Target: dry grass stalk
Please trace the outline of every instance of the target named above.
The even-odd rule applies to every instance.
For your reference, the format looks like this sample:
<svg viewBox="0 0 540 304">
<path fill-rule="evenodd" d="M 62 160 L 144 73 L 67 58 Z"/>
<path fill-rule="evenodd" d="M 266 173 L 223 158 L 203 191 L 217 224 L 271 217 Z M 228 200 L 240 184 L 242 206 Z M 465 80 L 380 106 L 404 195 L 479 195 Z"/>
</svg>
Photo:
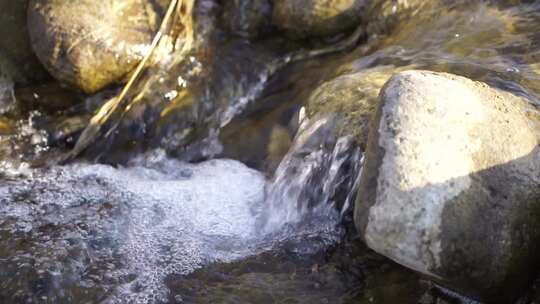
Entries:
<svg viewBox="0 0 540 304">
<path fill-rule="evenodd" d="M 183 58 L 192 50 L 194 42 L 193 13 L 194 5 L 196 0 L 171 0 L 166 14 L 162 22 L 160 29 L 155 36 L 149 51 L 139 64 L 129 80 L 119 95 L 106 102 L 94 116 L 79 138 L 74 148 L 60 162 L 64 162 L 72 159 L 77 156 L 88 147 L 95 142 L 100 133 L 102 128 L 119 108 L 124 108 L 118 120 L 108 131 L 106 136 L 110 135 L 116 128 L 127 111 L 135 104 L 141 101 L 143 92 L 138 92 L 138 98 L 127 99 L 128 94 L 133 86 L 147 66 L 146 65 L 160 41 L 164 44 L 169 43 L 176 46 L 175 40 L 180 32 L 178 26 L 181 25 L 184 38 L 182 49 L 180 51 L 177 58 Z M 345 51 L 356 46 L 359 40 L 366 35 L 365 30 L 363 26 L 359 26 L 351 35 L 334 45 L 314 50 L 302 50 L 291 53 L 277 60 L 276 64 L 273 64 L 274 68 L 270 73 L 271 75 L 286 65 L 295 62 L 312 58 Z M 172 40 L 169 41 L 162 41 L 164 37 Z M 365 46 L 366 52 L 369 48 L 369 44 Z"/>
<path fill-rule="evenodd" d="M 170 27 L 171 19 L 177 19 L 176 15 L 180 13 L 180 19 L 183 24 L 185 29 L 186 41 L 183 48 L 183 52 L 187 51 L 191 46 L 193 33 L 191 14 L 195 0 L 171 0 L 166 13 L 161 24 L 160 28 L 154 37 L 148 52 L 139 64 L 122 90 L 118 95 L 107 101 L 91 119 L 88 125 L 79 138 L 75 146 L 60 162 L 64 162 L 76 157 L 95 141 L 99 135 L 103 126 L 108 122 L 111 117 L 118 109 L 127 104 L 126 109 L 130 103 L 126 97 L 145 69 L 156 48 Z M 188 13 L 187 18 L 184 13 Z M 184 23 L 189 21 L 189 24 Z"/>
</svg>

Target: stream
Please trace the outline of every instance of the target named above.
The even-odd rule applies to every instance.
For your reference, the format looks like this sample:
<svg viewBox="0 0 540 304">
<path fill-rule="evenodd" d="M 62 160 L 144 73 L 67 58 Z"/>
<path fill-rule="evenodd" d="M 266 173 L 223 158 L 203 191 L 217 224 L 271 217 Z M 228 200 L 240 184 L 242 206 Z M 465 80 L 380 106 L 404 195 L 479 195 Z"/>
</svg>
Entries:
<svg viewBox="0 0 540 304">
<path fill-rule="evenodd" d="M 211 160 L 195 165 L 175 161 L 156 151 L 146 159 L 137 159 L 128 167 L 116 169 L 106 165 L 76 164 L 48 170 L 30 171 L 24 178 L 4 183 L 1 188 L 2 248 L 17 248 L 17 255 L 2 252 L 2 295 L 17 299 L 33 293 L 36 301 L 64 302 L 105 301 L 117 304 L 128 299 L 137 303 L 164 302 L 168 294 L 163 281 L 170 274 L 188 274 L 209 263 L 234 261 L 271 249 L 278 240 L 318 235 L 322 244 L 331 244 L 340 237 L 339 229 L 334 229 L 337 223 L 337 213 L 329 217 L 325 214 L 302 228 L 281 232 L 277 223 L 267 230 L 257 223 L 264 210 L 264 189 L 268 182 L 263 175 L 234 160 Z M 25 285 L 30 289 L 19 289 Z"/>
<path fill-rule="evenodd" d="M 0 73 L 0 303 L 380 303 L 420 303 L 425 304 L 478 303 L 433 283 L 369 250 L 357 239 L 352 222 L 352 211 L 363 160 L 363 147 L 356 145 L 354 136 L 335 133 L 337 116 L 309 103 L 316 89 L 325 83 L 352 77 L 362 79 L 355 94 L 367 99 L 376 99 L 381 86 L 396 72 L 411 69 L 425 69 L 462 75 L 520 95 L 540 107 L 540 3 L 533 1 L 435 1 L 400 21 L 390 33 L 371 36 L 350 51 L 290 63 L 278 69 L 271 64 L 286 53 L 281 49 L 297 47 L 272 37 L 253 42 L 237 37 L 221 41 L 207 82 L 195 85 L 196 104 L 187 110 L 166 100 L 182 86 L 179 70 L 171 72 L 172 82 L 157 82 L 143 102 L 129 111 L 112 136 L 102 138 L 81 157 L 65 165 L 48 165 L 72 147 L 92 112 L 115 91 L 108 89 L 89 96 L 64 88 L 50 79 L 39 85 L 15 85 L 9 77 Z M 540 296 L 535 284 L 518 303 L 538 303 Z M 348 111 L 347 106 L 335 105 L 336 111 Z"/>
</svg>

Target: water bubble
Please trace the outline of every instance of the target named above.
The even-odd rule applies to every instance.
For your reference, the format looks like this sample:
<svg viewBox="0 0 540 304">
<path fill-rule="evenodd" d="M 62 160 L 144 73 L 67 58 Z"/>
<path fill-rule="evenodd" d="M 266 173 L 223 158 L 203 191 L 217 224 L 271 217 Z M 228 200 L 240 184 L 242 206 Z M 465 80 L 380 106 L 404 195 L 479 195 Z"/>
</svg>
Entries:
<svg viewBox="0 0 540 304">
<path fill-rule="evenodd" d="M 168 100 L 171 101 L 178 96 L 178 91 L 174 90 L 172 90 L 168 92 L 163 96 Z"/>
<path fill-rule="evenodd" d="M 338 219 L 323 212 L 321 219 L 301 229 L 285 224 L 286 232 L 276 237 L 260 232 L 260 219 L 272 211 L 265 195 L 268 183 L 263 174 L 232 160 L 212 160 L 197 164 L 189 164 L 168 158 L 164 150 L 155 150 L 132 160 L 127 167 L 116 168 L 98 164 L 73 164 L 68 166 L 29 170 L 28 175 L 0 185 L 0 231 L 10 231 L 6 239 L 0 232 L 0 248 L 12 248 L 13 241 L 25 243 L 27 247 L 9 252 L 7 257 L 0 260 L 0 268 L 9 269 L 13 264 L 20 265 L 22 256 L 30 263 L 29 270 L 42 273 L 44 283 L 48 284 L 50 299 L 62 299 L 74 294 L 81 296 L 88 290 L 98 289 L 109 295 L 105 303 L 166 303 L 170 296 L 164 280 L 170 275 L 185 275 L 212 262 L 229 262 L 270 249 L 277 243 L 288 240 L 291 252 L 302 254 L 320 249 L 321 244 L 333 241 L 332 237 L 295 247 L 297 242 L 305 242 L 312 235 L 322 236 L 315 231 L 332 231 Z M 14 289 L 23 288 L 22 294 L 33 294 L 26 287 L 25 273 L 18 276 L 13 272 L 0 273 L 0 280 L 10 275 L 9 284 L 15 284 Z M 182 295 L 173 295 L 180 304 Z M 307 210 L 302 210 L 299 216 L 310 214 Z"/>
</svg>

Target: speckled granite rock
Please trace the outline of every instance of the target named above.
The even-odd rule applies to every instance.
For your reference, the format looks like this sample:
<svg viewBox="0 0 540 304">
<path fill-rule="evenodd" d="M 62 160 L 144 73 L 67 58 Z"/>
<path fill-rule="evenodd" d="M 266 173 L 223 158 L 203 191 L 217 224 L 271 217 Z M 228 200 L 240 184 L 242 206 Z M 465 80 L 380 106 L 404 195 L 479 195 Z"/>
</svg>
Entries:
<svg viewBox="0 0 540 304">
<path fill-rule="evenodd" d="M 528 284 L 535 274 L 540 256 L 540 187 L 539 112 L 522 98 L 455 75 L 422 71 L 410 71 L 397 74 L 387 82 L 380 96 L 380 105 L 371 129 L 366 159 L 355 209 L 355 222 L 368 247 L 408 267 L 424 274 L 454 289 L 489 302 L 508 302 Z"/>
</svg>

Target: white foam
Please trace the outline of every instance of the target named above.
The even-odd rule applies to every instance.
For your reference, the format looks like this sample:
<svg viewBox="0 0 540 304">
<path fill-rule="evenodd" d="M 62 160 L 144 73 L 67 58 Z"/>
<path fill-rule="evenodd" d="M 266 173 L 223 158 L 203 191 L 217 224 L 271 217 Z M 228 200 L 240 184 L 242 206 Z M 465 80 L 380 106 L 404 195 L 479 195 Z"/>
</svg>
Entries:
<svg viewBox="0 0 540 304">
<path fill-rule="evenodd" d="M 294 221 L 317 214 L 321 217 L 300 227 L 290 227 L 291 221 L 280 222 L 282 229 L 274 222 L 270 231 L 261 226 L 274 211 L 282 215 L 269 200 L 276 199 L 277 192 L 267 198 L 265 190 L 269 186 L 264 175 L 234 160 L 213 160 L 197 164 L 189 164 L 167 158 L 163 151 L 156 150 L 131 161 L 127 167 L 119 168 L 97 164 L 76 164 L 43 170 L 30 169 L 28 174 L 0 185 L 0 229 L 9 231 L 12 236 L 31 241 L 31 249 L 24 254 L 34 260 L 35 270 L 44 273 L 73 273 L 73 276 L 55 275 L 50 285 L 62 288 L 51 293 L 63 294 L 66 287 L 73 288 L 78 293 L 84 292 L 86 286 L 96 286 L 108 291 L 105 303 L 165 303 L 170 295 L 164 281 L 170 275 L 185 275 L 212 262 L 228 262 L 274 248 L 283 242 L 302 242 L 302 248 L 306 247 L 306 235 L 318 235 L 325 242 L 336 242 L 337 210 L 330 213 L 306 210 L 306 204 L 291 201 L 302 198 L 282 193 L 289 203 L 302 209 Z M 12 263 L 19 267 L 19 253 L 14 253 Z M 301 187 L 310 187 L 310 183 L 297 185 Z M 332 204 L 320 208 L 331 210 Z M 318 243 L 311 246 L 316 250 Z"/>
<path fill-rule="evenodd" d="M 135 303 L 148 303 L 164 301 L 168 294 L 163 282 L 168 274 L 186 274 L 207 263 L 214 261 L 230 261 L 250 254 L 250 245 L 256 238 L 255 216 L 251 213 L 263 202 L 265 179 L 262 174 L 234 160 L 214 160 L 195 165 L 169 160 L 153 163 L 153 168 L 138 166 L 117 169 L 110 166 L 79 164 L 53 169 L 43 174 L 38 172 L 35 177 L 15 185 L 0 187 L 0 194 L 6 204 L 0 204 L 0 218 L 15 217 L 25 225 L 16 227 L 27 232 L 36 226 L 33 211 L 34 207 L 30 204 L 7 203 L 11 194 L 16 192 L 17 186 L 41 193 L 31 199 L 37 211 L 48 205 L 61 206 L 62 212 L 47 215 L 53 223 L 69 223 L 69 217 L 80 219 L 80 212 L 66 212 L 81 205 L 108 200 L 112 204 L 126 204 L 123 213 L 106 225 L 96 224 L 97 233 L 118 243 L 116 255 L 120 255 L 124 266 L 113 270 L 109 275 L 119 279 L 133 274 L 136 278 L 120 286 L 109 302 L 125 302 L 127 298 Z"/>
<path fill-rule="evenodd" d="M 317 221 L 318 231 L 335 231 L 340 215 L 335 195 L 341 190 L 338 188 L 346 184 L 349 191 L 344 205 L 346 209 L 351 204 L 346 202 L 355 195 L 358 182 L 356 177 L 349 181 L 346 177 L 357 176 L 361 166 L 361 152 L 354 146 L 352 136 L 344 136 L 336 139 L 333 145 L 327 144 L 335 127 L 333 116 L 329 116 L 305 121 L 301 125 L 293 145 L 281 162 L 276 171 L 272 181 L 266 189 L 267 197 L 267 207 L 264 213 L 262 230 L 266 233 L 273 233 L 282 230 L 284 226 L 292 225 L 297 226 L 313 219 L 324 219 L 321 221 Z M 347 210 L 342 208 L 341 215 Z"/>
</svg>

